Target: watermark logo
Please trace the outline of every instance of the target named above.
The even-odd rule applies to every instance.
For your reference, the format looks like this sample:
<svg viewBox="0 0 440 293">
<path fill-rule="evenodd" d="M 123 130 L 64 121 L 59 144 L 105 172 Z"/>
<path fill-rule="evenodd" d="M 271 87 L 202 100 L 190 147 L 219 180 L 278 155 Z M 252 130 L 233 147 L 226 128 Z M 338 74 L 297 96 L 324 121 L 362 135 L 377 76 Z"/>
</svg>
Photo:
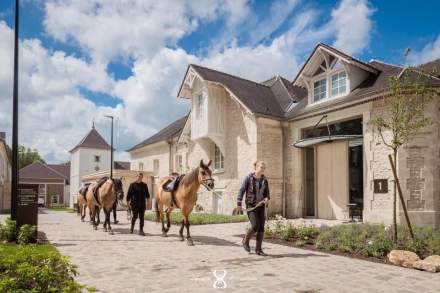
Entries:
<svg viewBox="0 0 440 293">
<path fill-rule="evenodd" d="M 214 269 L 213 274 L 216 279 L 214 282 L 213 287 L 213 288 L 218 289 L 228 288 L 227 287 L 227 285 L 224 279 L 226 277 L 227 273 L 227 271 L 225 270 L 215 270 Z"/>
</svg>

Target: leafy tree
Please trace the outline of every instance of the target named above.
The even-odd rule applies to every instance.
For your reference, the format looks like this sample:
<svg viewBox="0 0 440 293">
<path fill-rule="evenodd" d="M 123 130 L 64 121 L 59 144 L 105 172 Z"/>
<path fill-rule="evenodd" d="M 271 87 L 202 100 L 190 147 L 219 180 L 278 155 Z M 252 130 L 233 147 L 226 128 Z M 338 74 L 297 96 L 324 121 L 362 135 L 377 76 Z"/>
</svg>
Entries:
<svg viewBox="0 0 440 293">
<path fill-rule="evenodd" d="M 18 150 L 19 167 L 20 169 L 26 166 L 35 162 L 38 162 L 45 163 L 45 162 L 38 152 L 38 150 L 34 149 L 28 148 L 22 145 L 19 145 Z"/>
<path fill-rule="evenodd" d="M 413 140 L 420 130 L 432 124 L 432 120 L 425 115 L 425 110 L 434 97 L 439 97 L 439 91 L 430 85 L 432 80 L 431 75 L 421 73 L 409 67 L 404 70 L 402 74 L 390 77 L 389 82 L 389 94 L 383 97 L 386 101 L 387 105 L 386 110 L 372 119 L 370 123 L 377 129 L 383 143 L 392 150 L 392 154 L 393 164 L 390 160 L 390 165 L 394 165 L 397 170 L 397 155 L 400 147 L 407 144 Z M 396 216 L 397 212 L 396 195 L 398 177 L 394 181 L 393 204 L 393 214 L 394 240 L 397 241 L 397 221 Z M 412 230 L 407 213 L 406 205 L 401 196 L 401 201 L 411 234 Z M 385 131 L 390 133 L 389 137 L 384 136 Z"/>
</svg>

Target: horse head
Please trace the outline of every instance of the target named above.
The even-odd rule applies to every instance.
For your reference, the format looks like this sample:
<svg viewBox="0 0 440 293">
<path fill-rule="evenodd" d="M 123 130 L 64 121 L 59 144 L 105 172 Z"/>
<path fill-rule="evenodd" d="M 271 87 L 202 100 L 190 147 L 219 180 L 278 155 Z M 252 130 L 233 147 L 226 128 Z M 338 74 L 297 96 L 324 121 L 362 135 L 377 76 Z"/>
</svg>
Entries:
<svg viewBox="0 0 440 293">
<path fill-rule="evenodd" d="M 212 161 L 211 159 L 208 163 L 209 164 L 204 164 L 203 159 L 200 161 L 199 170 L 198 179 L 201 184 L 205 185 L 211 189 L 215 188 L 214 187 L 214 180 L 212 177 L 212 170 L 208 167 L 211 165 Z"/>
<path fill-rule="evenodd" d="M 118 199 L 121 200 L 124 198 L 124 194 L 122 181 L 121 179 L 113 178 L 112 180 L 114 185 L 114 189 L 116 193 Z"/>
</svg>

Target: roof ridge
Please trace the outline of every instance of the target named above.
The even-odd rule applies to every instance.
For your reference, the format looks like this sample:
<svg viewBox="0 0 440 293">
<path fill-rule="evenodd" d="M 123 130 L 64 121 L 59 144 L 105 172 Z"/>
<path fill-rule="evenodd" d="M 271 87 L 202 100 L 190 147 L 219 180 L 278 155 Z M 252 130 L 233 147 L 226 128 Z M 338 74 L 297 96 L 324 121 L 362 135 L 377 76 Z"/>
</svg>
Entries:
<svg viewBox="0 0 440 293">
<path fill-rule="evenodd" d="M 372 58 L 374 59 L 371 59 L 367 62 L 369 63 L 376 62 L 386 65 L 395 67 L 399 68 L 403 68 L 402 66 L 395 64 L 385 62 L 378 59 Z"/>
<path fill-rule="evenodd" d="M 190 66 L 194 66 L 209 70 L 222 74 L 227 75 L 231 77 L 243 80 L 248 82 L 253 83 L 257 85 L 262 86 L 269 88 L 271 88 L 270 87 L 261 83 L 254 81 L 241 77 L 227 73 L 214 69 L 203 66 L 202 66 L 195 64 L 191 63 Z"/>
</svg>

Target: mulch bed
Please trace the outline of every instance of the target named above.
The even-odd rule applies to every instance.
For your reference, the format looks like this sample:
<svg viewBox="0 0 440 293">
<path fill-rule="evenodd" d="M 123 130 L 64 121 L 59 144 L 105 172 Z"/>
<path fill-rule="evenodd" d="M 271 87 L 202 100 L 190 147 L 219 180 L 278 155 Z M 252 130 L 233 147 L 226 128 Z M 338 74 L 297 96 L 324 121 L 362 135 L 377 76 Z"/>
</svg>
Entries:
<svg viewBox="0 0 440 293">
<path fill-rule="evenodd" d="M 296 248 L 324 253 L 341 256 L 347 257 L 355 259 L 364 260 L 376 263 L 386 264 L 395 266 L 390 262 L 386 256 L 382 257 L 370 257 L 346 252 L 334 251 L 325 250 L 321 249 L 317 249 L 314 244 L 307 243 L 303 246 L 297 246 L 294 239 L 289 241 L 281 239 L 275 237 L 265 236 L 264 241 L 267 242 Z M 238 237 L 243 238 L 244 234 L 239 235 L 235 235 Z"/>
</svg>

